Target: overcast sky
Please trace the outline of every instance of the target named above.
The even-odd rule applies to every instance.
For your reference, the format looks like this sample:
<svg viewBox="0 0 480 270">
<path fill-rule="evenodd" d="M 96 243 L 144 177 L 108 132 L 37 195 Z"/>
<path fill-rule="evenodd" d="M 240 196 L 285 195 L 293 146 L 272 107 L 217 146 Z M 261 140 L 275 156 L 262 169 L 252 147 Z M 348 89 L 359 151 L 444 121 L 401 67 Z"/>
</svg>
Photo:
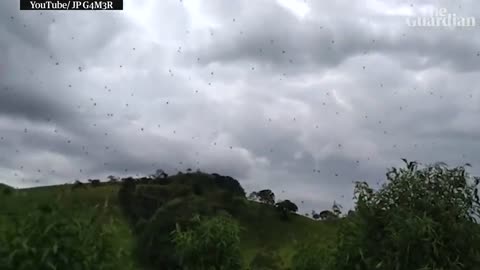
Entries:
<svg viewBox="0 0 480 270">
<path fill-rule="evenodd" d="M 384 179 L 387 167 L 402 165 L 401 157 L 426 163 L 443 161 L 452 166 L 470 162 L 474 167 L 469 171 L 475 175 L 480 165 L 480 2 L 472 1 L 425 1 L 420 5 L 412 1 L 290 0 L 161 0 L 124 0 L 124 11 L 19 11 L 18 0 L 1 0 L 0 8 L 0 181 L 18 187 L 56 184 L 115 175 L 147 175 L 160 167 L 170 173 L 189 168 L 229 175 L 239 180 L 248 192 L 270 187 L 280 199 L 292 199 L 304 211 L 328 209 L 334 200 L 349 206 L 353 188 L 352 181 L 365 180 L 374 185 Z M 451 28 L 440 27 L 412 28 L 406 24 L 406 16 L 427 16 L 433 8 L 447 8 L 449 13 L 477 18 L 477 27 Z"/>
</svg>

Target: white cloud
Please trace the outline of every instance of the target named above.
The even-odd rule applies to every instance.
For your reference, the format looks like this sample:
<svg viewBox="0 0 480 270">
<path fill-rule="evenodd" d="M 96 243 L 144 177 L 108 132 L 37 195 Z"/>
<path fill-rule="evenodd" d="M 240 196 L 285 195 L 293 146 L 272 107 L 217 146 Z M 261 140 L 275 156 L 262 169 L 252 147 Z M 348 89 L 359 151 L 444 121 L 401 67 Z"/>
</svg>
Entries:
<svg viewBox="0 0 480 270">
<path fill-rule="evenodd" d="M 210 1 L 190 0 L 177 1 L 125 0 L 125 11 L 115 12 L 22 12 L 10 1 L 0 1 L 0 58 L 4 60 L 0 67 L 0 181 L 19 186 L 60 183 L 77 178 L 105 177 L 111 174 L 148 174 L 160 167 L 169 171 L 191 167 L 236 176 L 247 189 L 272 188 L 280 197 L 306 201 L 304 207 L 329 207 L 341 195 L 350 198 L 351 182 L 360 178 L 373 182 L 382 179 L 386 167 L 398 165 L 401 157 L 423 161 L 447 160 L 455 165 L 470 161 L 474 166 L 480 162 L 479 150 L 475 141 L 480 137 L 477 123 L 480 93 L 474 86 L 479 84 L 480 64 L 478 50 L 480 43 L 475 31 L 412 29 L 405 25 L 404 16 L 421 13 L 431 6 L 445 7 L 456 13 L 458 8 L 447 1 L 416 3 L 413 7 L 403 1 L 290 1 L 259 0 L 255 2 L 214 0 Z M 462 10 L 479 11 L 477 3 L 471 2 Z"/>
<path fill-rule="evenodd" d="M 292 12 L 294 15 L 300 18 L 304 18 L 311 10 L 309 6 L 303 1 L 299 0 L 276 0 L 278 4 Z"/>
</svg>

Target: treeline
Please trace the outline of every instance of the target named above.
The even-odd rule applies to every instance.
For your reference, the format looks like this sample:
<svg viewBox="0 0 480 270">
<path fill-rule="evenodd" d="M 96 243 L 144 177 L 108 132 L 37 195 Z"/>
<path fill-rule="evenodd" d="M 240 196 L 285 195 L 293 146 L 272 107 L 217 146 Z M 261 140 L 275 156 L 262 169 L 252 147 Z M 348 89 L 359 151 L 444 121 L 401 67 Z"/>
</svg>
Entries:
<svg viewBox="0 0 480 270">
<path fill-rule="evenodd" d="M 264 189 L 259 191 L 254 191 L 249 194 L 248 199 L 254 201 L 260 202 L 268 205 L 275 206 L 277 210 L 281 213 L 284 220 L 288 220 L 288 213 L 296 213 L 298 210 L 298 206 L 290 200 L 275 201 L 275 194 L 272 190 L 268 189 Z M 311 213 L 311 217 L 315 220 L 335 220 L 341 217 L 342 213 L 342 207 L 339 203 L 334 202 L 331 210 L 324 210 L 318 213 L 313 209 Z M 310 215 L 306 212 L 305 216 L 309 217 Z M 349 214 L 353 213 L 349 210 Z"/>
<path fill-rule="evenodd" d="M 134 177 L 121 178 L 111 175 L 107 177 L 107 181 L 102 182 L 100 179 L 88 179 L 86 183 L 76 180 L 73 184 L 72 189 L 82 188 L 86 188 L 89 184 L 93 187 L 98 187 L 103 185 L 116 184 L 122 183 L 126 187 L 130 187 L 123 190 L 128 190 L 136 184 L 149 185 L 168 185 L 173 181 L 165 171 L 158 169 L 155 173 L 147 177 L 143 177 L 133 178 Z M 259 202 L 276 207 L 283 219 L 288 220 L 289 216 L 288 213 L 298 213 L 298 207 L 293 201 L 287 200 L 276 201 L 274 192 L 269 189 L 262 189 L 264 190 L 254 191 L 249 194 L 248 200 Z M 191 169 L 187 169 L 186 173 L 178 172 L 177 176 L 184 174 L 191 178 L 195 178 L 203 175 L 207 175 L 214 180 L 217 187 L 236 192 L 238 197 L 245 197 L 245 192 L 237 180 L 227 176 L 222 176 L 216 173 L 208 174 L 198 171 L 193 174 Z M 306 218 L 311 216 L 314 220 L 334 220 L 340 218 L 342 214 L 342 206 L 334 201 L 332 208 L 323 210 L 318 213 L 314 210 L 310 213 L 305 213 Z M 196 195 L 201 195 L 205 186 L 205 181 L 192 181 L 193 191 Z M 351 214 L 351 209 L 348 214 Z"/>
</svg>

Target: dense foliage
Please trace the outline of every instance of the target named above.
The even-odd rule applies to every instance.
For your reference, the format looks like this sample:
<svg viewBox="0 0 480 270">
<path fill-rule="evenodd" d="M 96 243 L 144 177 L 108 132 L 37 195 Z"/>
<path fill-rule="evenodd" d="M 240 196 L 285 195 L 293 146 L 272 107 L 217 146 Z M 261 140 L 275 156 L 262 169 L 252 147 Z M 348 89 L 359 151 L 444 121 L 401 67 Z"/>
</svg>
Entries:
<svg viewBox="0 0 480 270">
<path fill-rule="evenodd" d="M 135 235 L 137 239 L 134 252 L 140 263 L 146 267 L 160 269 L 178 269 L 180 264 L 175 252 L 175 244 L 172 237 L 171 232 L 175 230 L 177 225 L 186 226 L 191 223 L 192 217 L 196 215 L 213 216 L 223 212 L 230 213 L 236 213 L 244 206 L 245 192 L 236 179 L 215 174 L 207 174 L 202 172 L 179 174 L 168 177 L 163 171 L 159 170 L 149 178 L 127 178 L 123 179 L 118 195 L 119 202 L 124 212 L 128 216 Z"/>
<path fill-rule="evenodd" d="M 256 192 L 255 191 L 253 192 L 249 195 L 249 199 L 257 201 L 270 205 L 274 205 L 275 203 L 275 195 L 273 191 L 269 189 L 264 189 Z"/>
<path fill-rule="evenodd" d="M 177 256 L 183 269 L 188 270 L 237 270 L 242 269 L 243 262 L 240 250 L 240 227 L 234 220 L 226 216 L 221 215 L 208 219 L 202 219 L 198 216 L 194 217 L 192 226 L 186 230 L 182 230 L 181 226 L 177 225 L 176 229 L 173 233 L 173 239 Z"/>
<path fill-rule="evenodd" d="M 436 164 L 419 169 L 417 163 L 404 160 L 407 164 L 406 168 L 391 168 L 387 174 L 387 182 L 376 192 L 364 182 L 356 183 L 355 195 L 357 200 L 355 211 L 341 229 L 334 269 L 369 269 L 395 269 L 400 270 L 423 269 L 443 269 L 447 270 L 464 269 L 479 269 L 480 257 L 480 231 L 477 222 L 480 212 L 477 190 L 479 178 L 471 179 L 463 166 L 450 169 L 444 164 Z"/>
<path fill-rule="evenodd" d="M 20 219 L 2 220 L 2 226 L 0 226 L 0 270 L 45 270 L 60 269 L 85 270 L 118 269 L 117 259 L 123 254 L 112 245 L 110 235 L 115 228 L 113 220 L 103 223 L 98 220 L 102 218 L 101 212 L 97 211 L 87 218 L 72 217 L 65 209 L 61 209 L 52 205 L 43 205 Z"/>
<path fill-rule="evenodd" d="M 298 211 L 298 206 L 289 200 L 284 200 L 275 204 L 276 207 L 281 214 L 283 219 L 288 219 L 288 215 L 290 212 L 294 213 Z"/>
<path fill-rule="evenodd" d="M 178 269 L 179 263 L 175 253 L 175 247 L 171 233 L 175 229 L 177 224 L 183 225 L 188 224 L 192 217 L 195 213 L 206 214 L 211 214 L 206 208 L 205 202 L 201 200 L 189 200 L 185 198 L 172 201 L 167 203 L 156 211 L 154 215 L 148 219 L 142 219 L 137 222 L 134 228 L 134 233 L 137 239 L 135 249 L 135 253 L 141 264 L 148 268 L 161 269 Z"/>
</svg>

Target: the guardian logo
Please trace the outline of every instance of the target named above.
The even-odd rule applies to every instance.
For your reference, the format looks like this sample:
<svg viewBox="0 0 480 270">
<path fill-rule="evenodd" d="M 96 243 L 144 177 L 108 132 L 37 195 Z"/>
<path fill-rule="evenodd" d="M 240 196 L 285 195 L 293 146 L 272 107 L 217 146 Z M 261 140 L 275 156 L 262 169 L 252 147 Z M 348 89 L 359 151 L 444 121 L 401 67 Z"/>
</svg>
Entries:
<svg viewBox="0 0 480 270">
<path fill-rule="evenodd" d="M 406 24 L 410 27 L 442 27 L 446 28 L 467 27 L 476 27 L 476 17 L 465 17 L 459 16 L 454 13 L 449 13 L 446 8 L 439 8 L 441 9 L 434 10 L 431 16 L 426 16 L 406 17 Z"/>
</svg>

